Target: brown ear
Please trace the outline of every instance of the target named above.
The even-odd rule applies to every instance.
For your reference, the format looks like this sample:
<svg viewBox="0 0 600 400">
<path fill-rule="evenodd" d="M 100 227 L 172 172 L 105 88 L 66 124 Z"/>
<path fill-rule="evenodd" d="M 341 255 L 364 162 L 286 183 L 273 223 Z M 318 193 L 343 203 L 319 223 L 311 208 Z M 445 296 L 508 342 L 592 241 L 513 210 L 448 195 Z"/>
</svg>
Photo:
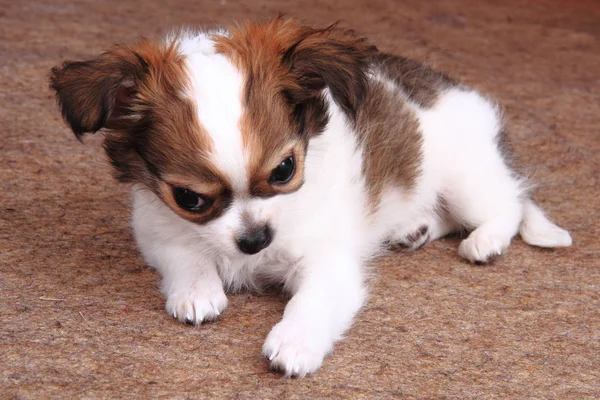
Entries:
<svg viewBox="0 0 600 400">
<path fill-rule="evenodd" d="M 284 93 L 291 102 L 297 104 L 305 103 L 318 96 L 325 87 L 329 89 L 334 100 L 353 120 L 366 94 L 367 84 L 367 74 L 370 62 L 377 52 L 377 48 L 351 30 L 338 29 L 333 25 L 327 28 L 319 30 L 309 30 L 305 35 L 286 51 L 283 57 L 283 63 L 288 65 L 294 81 L 298 84 L 300 90 L 289 89 Z"/>
<path fill-rule="evenodd" d="M 143 58 L 133 51 L 123 48 L 118 48 L 113 51 L 105 53 L 93 60 L 77 62 L 67 61 L 62 66 L 53 68 L 50 77 L 50 86 L 56 93 L 57 98 L 63 117 L 78 138 L 88 132 L 95 132 L 103 128 L 118 129 L 132 117 L 131 103 L 141 79 L 148 69 L 148 65 Z"/>
</svg>

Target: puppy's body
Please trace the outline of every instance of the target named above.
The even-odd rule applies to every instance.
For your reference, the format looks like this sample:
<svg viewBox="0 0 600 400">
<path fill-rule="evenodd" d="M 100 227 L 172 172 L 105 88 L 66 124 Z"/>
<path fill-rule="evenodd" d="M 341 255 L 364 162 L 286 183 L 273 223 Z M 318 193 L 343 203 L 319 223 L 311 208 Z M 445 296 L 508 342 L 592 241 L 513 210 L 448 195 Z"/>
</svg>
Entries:
<svg viewBox="0 0 600 400">
<path fill-rule="evenodd" d="M 281 284 L 292 296 L 281 322 L 274 327 L 262 348 L 265 355 L 288 375 L 302 376 L 315 370 L 350 324 L 365 299 L 364 266 L 388 244 L 414 249 L 458 229 L 473 231 L 460 245 L 459 254 L 472 262 L 484 262 L 504 251 L 518 231 L 527 243 L 551 247 L 571 245 L 568 233 L 550 222 L 530 199 L 526 182 L 508 167 L 502 120 L 495 105 L 476 92 L 410 60 L 382 54 L 352 32 L 334 29 L 316 30 L 278 19 L 262 25 L 251 24 L 228 31 L 185 34 L 168 38 L 165 43 L 115 51 L 88 63 L 72 63 L 54 71 L 52 81 L 66 118 L 77 134 L 109 128 L 105 146 L 121 180 L 133 182 L 133 225 L 137 242 L 147 262 L 162 273 L 167 312 L 180 320 L 197 323 L 216 318 L 227 306 L 226 292 Z"/>
</svg>

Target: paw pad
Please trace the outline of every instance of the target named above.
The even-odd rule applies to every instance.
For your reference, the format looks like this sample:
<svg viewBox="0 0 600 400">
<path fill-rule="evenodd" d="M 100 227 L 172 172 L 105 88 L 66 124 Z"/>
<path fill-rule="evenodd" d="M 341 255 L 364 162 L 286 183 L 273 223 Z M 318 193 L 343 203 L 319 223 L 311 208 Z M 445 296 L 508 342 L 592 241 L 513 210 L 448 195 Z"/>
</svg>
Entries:
<svg viewBox="0 0 600 400">
<path fill-rule="evenodd" d="M 423 246 L 429 241 L 429 237 L 428 233 L 429 229 L 427 225 L 421 225 L 419 228 L 409 233 L 402 237 L 390 240 L 388 243 L 388 247 L 392 250 L 396 251 L 409 250 L 416 250 Z"/>
</svg>

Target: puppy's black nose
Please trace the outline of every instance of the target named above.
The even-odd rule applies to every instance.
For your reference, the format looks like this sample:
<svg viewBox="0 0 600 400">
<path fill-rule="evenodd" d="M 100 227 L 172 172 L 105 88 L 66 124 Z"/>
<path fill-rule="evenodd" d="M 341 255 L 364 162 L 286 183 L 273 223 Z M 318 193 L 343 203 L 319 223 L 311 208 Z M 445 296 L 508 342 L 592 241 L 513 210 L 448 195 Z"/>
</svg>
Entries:
<svg viewBox="0 0 600 400">
<path fill-rule="evenodd" d="M 271 229 L 267 224 L 258 228 L 250 230 L 246 232 L 241 236 L 237 239 L 237 243 L 238 247 L 243 253 L 250 254 L 255 254 L 268 247 L 272 240 L 272 233 Z"/>
</svg>

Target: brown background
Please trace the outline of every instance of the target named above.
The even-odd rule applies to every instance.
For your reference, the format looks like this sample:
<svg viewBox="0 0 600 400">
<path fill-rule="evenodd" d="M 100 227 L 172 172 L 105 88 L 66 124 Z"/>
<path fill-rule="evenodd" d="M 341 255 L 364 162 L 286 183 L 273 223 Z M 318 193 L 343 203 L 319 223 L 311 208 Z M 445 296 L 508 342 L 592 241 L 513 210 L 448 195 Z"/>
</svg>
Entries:
<svg viewBox="0 0 600 400">
<path fill-rule="evenodd" d="M 600 394 L 600 280 L 599 216 L 600 4 L 596 1 L 565 1 L 372 0 L 279 2 L 275 1 L 64 1 L 0 1 L 0 398 L 96 397 L 353 398 L 598 398 Z M 520 157 L 540 184 L 536 198 L 554 219 L 573 233 L 574 247 L 553 251 L 531 248 L 517 238 L 508 253 L 488 267 L 471 266 L 457 257 L 458 238 L 443 239 L 411 254 L 394 254 L 376 262 L 370 300 L 348 335 L 316 375 L 302 380 L 286 380 L 268 371 L 268 363 L 260 357 L 260 347 L 271 326 L 278 321 L 286 301 L 278 295 L 230 295 L 230 305 L 219 322 L 196 328 L 179 324 L 166 315 L 157 286 L 158 276 L 139 259 L 128 225 L 129 197 L 127 188 L 113 181 L 100 148 L 100 137 L 90 137 L 82 146 L 63 125 L 45 79 L 50 68 L 61 60 L 91 57 L 115 42 L 132 41 L 139 35 L 155 37 L 176 24 L 227 24 L 234 18 L 269 18 L 281 10 L 321 26 L 338 19 L 368 35 L 381 49 L 418 58 L 497 97 L 507 108 L 511 136 Z M 42 295 L 62 301 L 41 300 Z"/>
</svg>

